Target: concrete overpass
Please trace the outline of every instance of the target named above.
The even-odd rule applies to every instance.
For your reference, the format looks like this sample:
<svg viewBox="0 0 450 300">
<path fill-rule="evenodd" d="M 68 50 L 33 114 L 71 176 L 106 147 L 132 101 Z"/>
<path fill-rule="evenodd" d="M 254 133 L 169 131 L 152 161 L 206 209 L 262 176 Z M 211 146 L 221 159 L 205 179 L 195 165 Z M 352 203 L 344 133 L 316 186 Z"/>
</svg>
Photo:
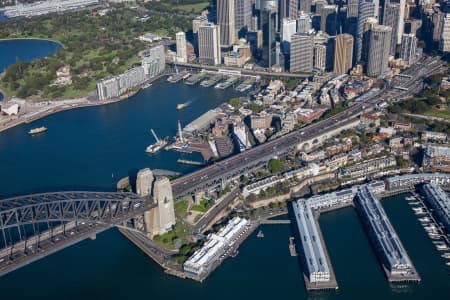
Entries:
<svg viewBox="0 0 450 300">
<path fill-rule="evenodd" d="M 263 166 L 274 156 L 280 156 L 293 151 L 303 151 L 308 150 L 319 144 L 327 139 L 338 135 L 344 130 L 356 127 L 359 123 L 359 115 L 366 110 L 372 109 L 373 105 L 359 103 L 349 108 L 345 111 L 330 118 L 310 125 L 300 130 L 288 134 L 277 139 L 263 144 L 202 169 L 179 178 L 172 181 L 172 187 L 175 199 L 185 196 L 193 194 L 197 191 L 202 190 L 221 185 L 250 171 Z"/>
<path fill-rule="evenodd" d="M 257 76 L 255 75 L 264 76 L 282 77 L 291 78 L 297 78 L 301 79 L 313 77 L 313 74 L 306 73 L 300 74 L 298 73 L 280 72 L 261 71 L 255 70 L 248 70 L 241 68 L 232 67 L 218 66 L 202 65 L 198 64 L 184 63 L 179 63 L 167 62 L 168 65 L 175 65 L 179 67 L 183 67 L 192 69 L 216 71 L 222 69 L 241 72 L 242 75 L 248 75 Z"/>
</svg>

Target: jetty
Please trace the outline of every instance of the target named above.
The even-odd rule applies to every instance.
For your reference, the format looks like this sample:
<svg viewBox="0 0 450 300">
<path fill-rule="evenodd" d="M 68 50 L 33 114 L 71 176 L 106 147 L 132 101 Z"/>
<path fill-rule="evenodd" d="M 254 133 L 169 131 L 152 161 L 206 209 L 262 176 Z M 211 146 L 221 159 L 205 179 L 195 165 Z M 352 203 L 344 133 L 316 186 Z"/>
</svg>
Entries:
<svg viewBox="0 0 450 300">
<path fill-rule="evenodd" d="M 177 163 L 184 164 L 199 166 L 205 165 L 204 164 L 204 163 L 197 161 L 181 159 L 179 159 L 178 158 Z"/>
<path fill-rule="evenodd" d="M 196 84 L 205 78 L 206 78 L 207 74 L 205 73 L 197 73 L 188 78 L 185 82 L 188 85 L 194 85 Z"/>
<path fill-rule="evenodd" d="M 215 75 L 209 79 L 203 81 L 199 84 L 203 87 L 210 87 L 216 84 L 224 78 L 223 75 L 219 74 L 218 74 L 216 75 Z"/>
<path fill-rule="evenodd" d="M 233 85 L 234 84 L 239 80 L 239 77 L 235 76 L 230 76 L 225 82 L 217 84 L 215 87 L 217 89 L 226 89 Z"/>
</svg>

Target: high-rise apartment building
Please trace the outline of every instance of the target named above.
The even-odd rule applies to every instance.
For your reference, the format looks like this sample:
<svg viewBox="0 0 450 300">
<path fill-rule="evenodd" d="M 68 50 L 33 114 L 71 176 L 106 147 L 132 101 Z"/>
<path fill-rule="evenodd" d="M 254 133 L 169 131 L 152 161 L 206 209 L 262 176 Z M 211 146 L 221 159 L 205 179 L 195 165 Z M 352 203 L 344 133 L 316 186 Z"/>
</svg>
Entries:
<svg viewBox="0 0 450 300">
<path fill-rule="evenodd" d="M 334 73 L 345 74 L 352 68 L 353 58 L 354 38 L 349 34 L 341 34 L 336 36 L 335 46 L 334 67 Z"/>
</svg>

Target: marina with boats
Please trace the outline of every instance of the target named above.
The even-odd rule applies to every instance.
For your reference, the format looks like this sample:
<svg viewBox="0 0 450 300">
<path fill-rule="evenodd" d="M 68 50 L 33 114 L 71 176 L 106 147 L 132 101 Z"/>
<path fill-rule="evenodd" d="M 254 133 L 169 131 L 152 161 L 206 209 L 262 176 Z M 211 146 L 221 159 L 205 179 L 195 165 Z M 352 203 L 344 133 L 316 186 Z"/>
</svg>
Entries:
<svg viewBox="0 0 450 300">
<path fill-rule="evenodd" d="M 444 259 L 447 266 L 450 266 L 450 252 L 445 252 L 450 250 L 450 238 L 448 233 L 443 225 L 433 213 L 434 210 L 427 203 L 426 197 L 417 193 L 413 192 L 412 195 L 405 198 L 408 203 L 411 207 L 413 211 L 424 230 L 432 241 L 433 244 L 437 251 L 445 253 L 440 256 Z"/>
</svg>

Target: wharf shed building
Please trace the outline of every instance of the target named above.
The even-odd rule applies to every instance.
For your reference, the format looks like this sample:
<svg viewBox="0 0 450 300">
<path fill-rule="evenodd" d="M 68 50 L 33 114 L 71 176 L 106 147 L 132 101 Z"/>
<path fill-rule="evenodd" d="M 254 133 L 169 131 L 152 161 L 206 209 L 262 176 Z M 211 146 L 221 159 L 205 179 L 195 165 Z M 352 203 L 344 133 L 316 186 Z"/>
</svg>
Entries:
<svg viewBox="0 0 450 300">
<path fill-rule="evenodd" d="M 326 259 L 324 249 L 319 237 L 318 229 L 314 220 L 314 217 L 312 209 L 309 203 L 303 199 L 293 203 L 293 207 L 299 231 L 301 237 L 301 241 L 304 252 L 306 264 L 308 271 L 308 275 L 310 283 L 322 282 L 326 282 L 330 281 L 330 268 Z"/>
<path fill-rule="evenodd" d="M 446 228 L 450 233 L 450 199 L 446 192 L 439 186 L 434 183 L 428 183 L 423 186 L 423 191 L 425 195 L 427 200 L 433 208 L 435 213 Z"/>
<path fill-rule="evenodd" d="M 187 276 L 199 279 L 206 277 L 214 268 L 226 254 L 228 250 L 232 249 L 238 239 L 242 237 L 245 232 L 249 230 L 250 222 L 246 219 L 238 217 L 235 217 L 224 227 L 216 233 L 209 235 L 205 244 L 198 250 L 184 263 L 183 268 Z"/>
<path fill-rule="evenodd" d="M 358 191 L 358 185 L 353 187 L 339 191 L 316 196 L 306 199 L 299 199 L 293 203 L 293 209 L 297 224 L 305 259 L 307 277 L 309 282 L 306 282 L 307 289 L 336 288 L 337 284 L 332 267 L 326 252 L 325 246 L 321 238 L 320 231 L 316 219 L 317 219 L 316 212 L 325 211 L 351 205 Z M 383 181 L 375 181 L 366 185 L 370 190 L 377 194 L 384 192 L 385 186 Z"/>
<path fill-rule="evenodd" d="M 431 183 L 445 187 L 450 189 L 450 174 L 442 173 L 420 173 L 418 174 L 410 174 L 398 176 L 390 177 L 385 180 L 387 190 L 391 193 L 398 193 L 407 192 L 414 189 L 416 185 L 424 183 Z"/>
<path fill-rule="evenodd" d="M 420 281 L 420 278 L 411 261 L 389 220 L 380 202 L 368 186 L 360 186 L 358 189 L 356 205 L 357 210 L 361 216 L 361 220 L 367 229 L 367 233 L 382 264 L 387 277 L 390 282 L 403 281 Z"/>
</svg>

